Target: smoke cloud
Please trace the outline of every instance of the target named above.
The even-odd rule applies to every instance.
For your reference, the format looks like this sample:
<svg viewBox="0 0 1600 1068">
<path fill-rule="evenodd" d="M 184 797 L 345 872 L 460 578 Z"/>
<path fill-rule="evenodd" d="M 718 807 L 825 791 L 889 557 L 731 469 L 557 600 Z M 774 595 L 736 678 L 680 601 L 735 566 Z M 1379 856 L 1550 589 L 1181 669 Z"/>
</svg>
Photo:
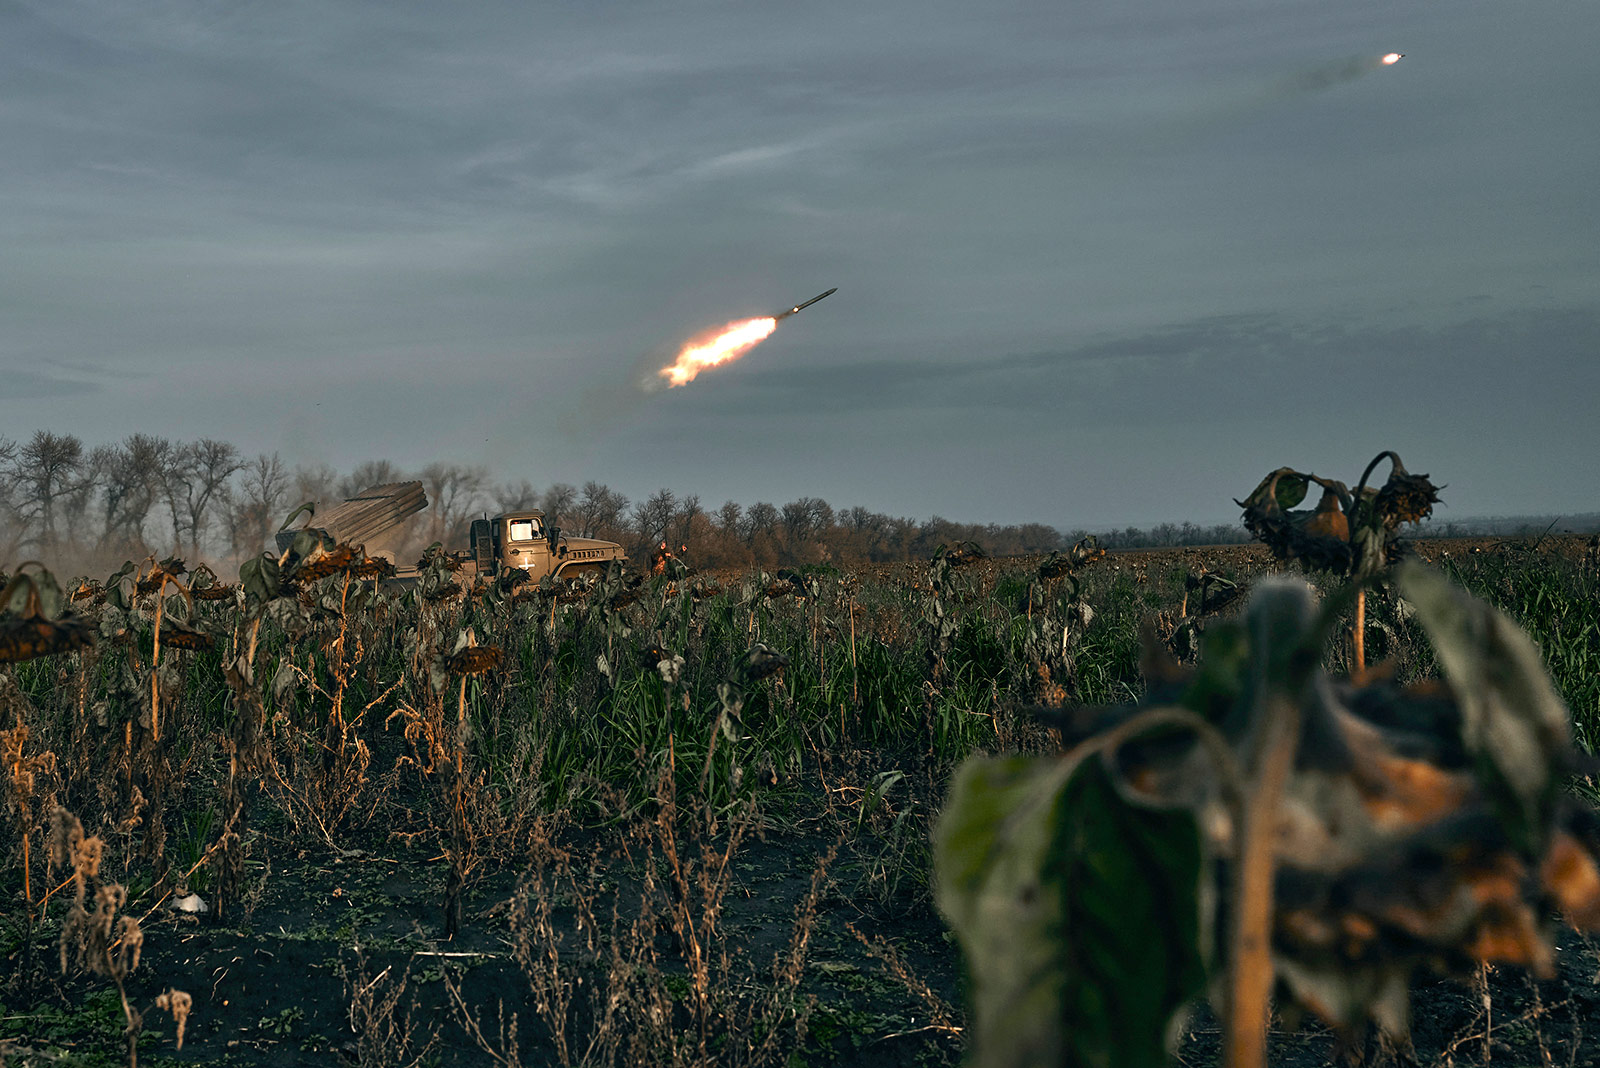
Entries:
<svg viewBox="0 0 1600 1068">
<path fill-rule="evenodd" d="M 1278 97 L 1291 97 L 1317 93 L 1354 81 L 1385 66 L 1380 55 L 1350 57 L 1336 62 L 1316 65 L 1291 74 L 1279 81 L 1275 87 L 1274 95 Z"/>
</svg>

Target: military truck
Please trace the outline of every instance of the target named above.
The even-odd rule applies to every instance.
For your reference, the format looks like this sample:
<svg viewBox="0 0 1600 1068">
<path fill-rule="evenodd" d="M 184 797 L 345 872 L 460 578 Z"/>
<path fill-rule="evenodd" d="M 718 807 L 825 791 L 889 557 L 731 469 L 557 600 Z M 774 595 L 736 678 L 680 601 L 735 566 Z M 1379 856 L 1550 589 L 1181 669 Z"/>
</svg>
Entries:
<svg viewBox="0 0 1600 1068">
<path fill-rule="evenodd" d="M 535 583 L 550 575 L 561 580 L 603 570 L 612 563 L 625 563 L 624 547 L 614 542 L 563 535 L 558 527 L 547 525 L 543 511 L 530 508 L 477 519 L 470 524 L 468 549 L 451 553 L 458 565 L 457 580 L 471 585 L 479 575 L 487 579 L 511 577 L 518 571 Z M 368 556 L 385 558 L 394 563 L 405 536 L 404 521 L 427 506 L 427 499 L 419 480 L 371 486 L 324 513 L 314 515 L 305 529 L 319 530 L 338 543 L 364 546 Z M 299 530 L 288 530 L 277 533 L 279 552 L 286 551 Z M 418 575 L 416 567 L 397 566 L 396 580 L 414 581 Z"/>
<path fill-rule="evenodd" d="M 587 572 L 602 572 L 612 563 L 625 563 L 625 554 L 621 545 L 606 540 L 563 536 L 559 527 L 546 525 L 543 512 L 538 510 L 521 510 L 472 521 L 469 531 L 470 557 L 476 573 L 488 577 L 501 577 L 519 568 L 535 583 L 549 574 L 560 580 L 577 577 Z"/>
</svg>

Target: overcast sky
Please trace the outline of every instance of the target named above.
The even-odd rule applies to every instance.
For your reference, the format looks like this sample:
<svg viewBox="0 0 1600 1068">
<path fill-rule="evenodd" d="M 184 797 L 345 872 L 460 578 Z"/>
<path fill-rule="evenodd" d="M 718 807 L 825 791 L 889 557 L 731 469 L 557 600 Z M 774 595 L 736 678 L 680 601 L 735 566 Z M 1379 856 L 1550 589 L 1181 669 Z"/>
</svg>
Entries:
<svg viewBox="0 0 1600 1068">
<path fill-rule="evenodd" d="M 24 438 L 40 427 L 106 442 L 136 431 L 224 439 L 295 462 L 487 463 L 499 479 L 607 483 L 637 499 L 664 485 L 715 505 L 812 496 L 901 515 L 1077 527 L 1236 518 L 1231 501 L 1283 463 L 1352 482 L 1381 448 L 1446 484 L 1444 515 L 1594 511 L 1600 504 L 1600 5 L 1586 0 L 1123 0 L 994 4 L 920 0 L 575 4 L 0 0 L 0 437 Z M 640 392 L 640 373 L 670 362 L 683 340 L 736 319 L 772 313 L 837 285 L 838 294 L 783 324 L 741 360 L 675 390 Z"/>
</svg>

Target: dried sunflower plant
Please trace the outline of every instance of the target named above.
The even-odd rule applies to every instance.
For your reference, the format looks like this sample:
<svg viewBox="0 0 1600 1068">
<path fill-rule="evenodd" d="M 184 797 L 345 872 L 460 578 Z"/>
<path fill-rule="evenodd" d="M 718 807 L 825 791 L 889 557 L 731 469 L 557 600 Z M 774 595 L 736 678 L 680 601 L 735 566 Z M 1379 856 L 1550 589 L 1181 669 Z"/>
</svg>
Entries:
<svg viewBox="0 0 1600 1068">
<path fill-rule="evenodd" d="M 1357 583 L 1352 631 L 1352 661 L 1357 672 L 1365 667 L 1366 586 L 1387 568 L 1405 558 L 1408 549 L 1400 530 L 1430 516 L 1439 492 L 1426 475 L 1409 474 L 1397 453 L 1385 450 L 1368 463 L 1353 494 L 1345 483 L 1284 467 L 1269 473 L 1244 501 L 1234 502 L 1244 509 L 1243 524 L 1256 539 L 1266 544 L 1278 560 L 1299 562 L 1309 570 L 1350 577 Z M 1389 476 L 1381 487 L 1368 486 L 1369 478 L 1385 458 L 1391 463 Z M 1297 510 L 1313 484 L 1323 489 L 1315 510 Z"/>
<path fill-rule="evenodd" d="M 144 1015 L 130 1002 L 126 980 L 141 962 L 145 936 L 140 920 L 127 911 L 127 891 L 121 884 L 101 881 L 100 870 L 106 848 L 100 836 L 86 836 L 80 819 L 59 805 L 50 816 L 50 869 L 70 868 L 73 897 L 62 923 L 59 954 L 63 975 L 71 966 L 111 980 L 116 987 L 126 1023 L 124 1034 L 130 1068 L 137 1068 L 138 1041 L 144 1025 Z M 155 1006 L 172 1014 L 176 1024 L 176 1048 L 181 1049 L 192 1003 L 189 993 L 171 988 L 155 998 Z"/>
<path fill-rule="evenodd" d="M 1266 1063 L 1269 998 L 1286 1014 L 1307 1010 L 1336 1030 L 1346 1051 L 1361 1049 L 1372 1026 L 1403 1049 L 1408 1044 L 1410 980 L 1423 969 L 1470 976 L 1483 962 L 1521 966 L 1538 977 L 1553 974 L 1553 915 L 1586 932 L 1600 925 L 1600 815 L 1564 788 L 1580 763 L 1568 710 L 1555 692 L 1536 647 L 1510 620 L 1419 563 L 1406 563 L 1392 577 L 1434 649 L 1443 678 L 1402 687 L 1377 670 L 1338 678 L 1322 668 L 1350 589 L 1319 603 L 1301 580 L 1281 576 L 1258 583 L 1246 614 L 1208 628 L 1196 667 L 1182 667 L 1153 639 L 1143 654 L 1148 693 L 1139 704 L 1090 718 L 1093 733 L 1065 734 L 1065 755 L 974 757 L 956 774 L 936 835 L 937 900 L 967 955 L 975 1020 L 974 1063 L 985 1068 L 1039 1064 L 1164 1065 L 1188 1005 L 1207 991 L 1222 1020 L 1227 1068 L 1257 1068 Z"/>
<path fill-rule="evenodd" d="M 145 936 L 139 919 L 126 911 L 127 893 L 123 885 L 99 878 L 106 847 L 100 836 L 86 836 L 80 819 L 57 804 L 50 813 L 47 840 L 48 876 L 69 868 L 73 896 L 62 921 L 59 948 L 62 974 L 74 967 L 111 980 L 117 988 L 126 1026 L 124 1031 L 130 1068 L 136 1068 L 139 1036 L 143 1027 L 143 1014 L 130 1002 L 125 979 L 140 964 Z M 75 612 L 52 575 L 39 564 L 25 564 L 0 592 L 0 662 L 10 664 L 85 648 L 95 642 L 96 628 Z M 30 935 L 35 906 L 43 910 L 54 891 L 34 896 L 30 842 L 37 814 L 35 801 L 39 780 L 51 777 L 56 766 L 53 753 L 28 753 L 29 727 L 20 721 L 25 700 L 9 701 L 19 722 L 0 733 L 0 760 L 7 775 L 6 808 L 18 825 Z M 177 1047 L 181 1048 L 192 999 L 182 991 L 168 990 L 156 999 L 156 1006 L 172 1013 L 177 1024 Z"/>
</svg>

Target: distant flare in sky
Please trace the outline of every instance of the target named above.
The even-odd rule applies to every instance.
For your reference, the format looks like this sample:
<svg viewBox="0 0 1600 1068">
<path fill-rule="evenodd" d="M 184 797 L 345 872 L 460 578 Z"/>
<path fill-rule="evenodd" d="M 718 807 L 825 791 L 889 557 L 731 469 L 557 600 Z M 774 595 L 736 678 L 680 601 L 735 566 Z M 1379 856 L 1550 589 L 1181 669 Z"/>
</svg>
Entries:
<svg viewBox="0 0 1600 1068">
<path fill-rule="evenodd" d="M 1392 52 L 1380 56 L 1370 53 L 1306 67 L 1285 77 L 1276 87 L 1275 96 L 1291 97 L 1328 90 L 1356 80 L 1370 73 L 1398 63 L 1404 57 L 1404 53 Z"/>
<path fill-rule="evenodd" d="M 789 317 L 836 292 L 834 288 L 772 316 L 733 322 L 708 339 L 692 342 L 684 347 L 673 364 L 660 370 L 657 375 L 668 380 L 668 388 L 686 385 L 702 371 L 735 360 L 771 334 L 780 320 Z"/>
</svg>

